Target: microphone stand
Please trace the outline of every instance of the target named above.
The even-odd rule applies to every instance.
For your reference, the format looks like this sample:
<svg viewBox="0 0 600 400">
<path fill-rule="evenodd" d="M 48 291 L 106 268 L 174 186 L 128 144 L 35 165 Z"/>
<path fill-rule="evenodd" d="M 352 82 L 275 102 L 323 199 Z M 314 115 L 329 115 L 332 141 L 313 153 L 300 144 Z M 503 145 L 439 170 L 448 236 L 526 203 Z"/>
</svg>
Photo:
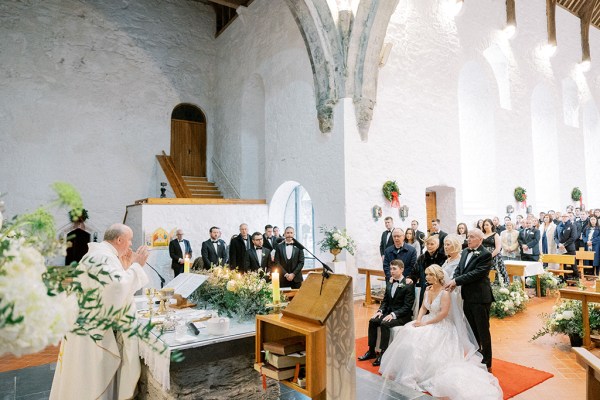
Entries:
<svg viewBox="0 0 600 400">
<path fill-rule="evenodd" d="M 321 295 L 324 282 L 324 280 L 330 277 L 330 273 L 334 273 L 334 271 L 327 265 L 323 262 L 304 246 L 294 238 L 293 241 L 294 245 L 298 247 L 299 249 L 304 250 L 305 250 L 318 261 L 320 262 L 323 267 L 322 278 L 322 280 L 320 290 L 320 295 Z"/>
<path fill-rule="evenodd" d="M 153 267 L 148 263 L 146 262 L 145 264 L 151 268 L 158 276 L 160 279 L 160 285 L 161 289 L 162 289 L 165 283 L 165 280 L 163 276 Z"/>
</svg>

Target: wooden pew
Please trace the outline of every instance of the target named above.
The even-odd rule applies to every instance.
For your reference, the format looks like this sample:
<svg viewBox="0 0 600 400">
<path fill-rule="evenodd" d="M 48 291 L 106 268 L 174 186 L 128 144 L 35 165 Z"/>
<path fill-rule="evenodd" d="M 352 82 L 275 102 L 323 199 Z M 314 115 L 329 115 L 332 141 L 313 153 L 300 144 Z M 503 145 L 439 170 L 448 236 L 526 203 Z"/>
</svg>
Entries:
<svg viewBox="0 0 600 400">
<path fill-rule="evenodd" d="M 577 261 L 577 267 L 579 271 L 581 277 L 584 277 L 584 269 L 591 269 L 592 271 L 591 277 L 592 275 L 594 278 L 594 271 L 592 265 L 584 265 L 584 261 L 589 260 L 593 262 L 595 255 L 595 251 L 586 251 L 581 247 L 576 253 L 575 257 Z"/>
<path fill-rule="evenodd" d="M 540 257 L 540 261 L 544 263 L 552 263 L 559 264 L 559 269 L 547 268 L 546 271 L 551 272 L 557 275 L 571 274 L 573 271 L 571 266 L 575 264 L 575 255 L 546 254 L 542 254 Z M 570 268 L 564 269 L 566 264 Z"/>
<path fill-rule="evenodd" d="M 571 349 L 576 353 L 576 358 L 578 363 L 583 366 L 586 371 L 586 400 L 593 400 L 600 399 L 600 359 L 586 349 L 579 347 L 575 347 Z"/>
<path fill-rule="evenodd" d="M 371 294 L 371 275 L 376 276 L 381 276 L 385 277 L 385 273 L 382 269 L 378 269 L 364 268 L 358 267 L 358 274 L 366 274 L 366 289 L 365 300 L 363 305 L 367 306 L 372 304 L 373 302 Z"/>
</svg>

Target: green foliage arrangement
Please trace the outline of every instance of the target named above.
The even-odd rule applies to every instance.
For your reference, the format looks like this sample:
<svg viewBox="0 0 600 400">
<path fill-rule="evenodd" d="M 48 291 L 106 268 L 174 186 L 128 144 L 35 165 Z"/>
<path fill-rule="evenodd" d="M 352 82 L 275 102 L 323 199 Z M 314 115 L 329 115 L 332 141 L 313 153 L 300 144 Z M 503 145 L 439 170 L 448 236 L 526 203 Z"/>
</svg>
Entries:
<svg viewBox="0 0 600 400">
<path fill-rule="evenodd" d="M 328 251 L 332 249 L 346 249 L 353 256 L 356 248 L 354 240 L 347 234 L 346 229 L 341 230 L 334 226 L 334 227 L 330 229 L 325 226 L 319 226 L 320 232 L 324 234 L 324 238 L 320 241 L 318 243 L 322 252 Z"/>
<path fill-rule="evenodd" d="M 247 272 L 243 274 L 231 269 L 227 266 L 214 266 L 209 270 L 202 271 L 201 274 L 207 275 L 208 279 L 189 297 L 194 302 L 202 301 L 208 303 L 218 311 L 220 315 L 226 315 L 231 318 L 237 317 L 239 321 L 252 319 L 258 314 L 268 314 L 267 305 L 273 302 L 271 283 L 267 282 L 265 274 L 261 271 L 257 272 Z M 285 300 L 281 296 L 280 301 Z"/>
<path fill-rule="evenodd" d="M 75 222 L 84 222 L 88 219 L 89 219 L 88 211 L 84 208 L 80 210 L 70 210 L 68 216 L 70 221 Z"/>
<path fill-rule="evenodd" d="M 582 305 L 581 301 L 575 300 L 561 300 L 558 304 L 553 307 L 552 313 L 544 313 L 540 315 L 543 321 L 543 326 L 539 331 L 535 333 L 531 341 L 548 334 L 552 335 L 561 334 L 583 337 L 583 328 Z M 600 306 L 594 303 L 589 303 L 588 307 L 591 332 L 597 331 L 600 327 Z"/>
<path fill-rule="evenodd" d="M 580 200 L 582 196 L 582 192 L 581 191 L 578 187 L 574 187 L 572 190 L 571 195 L 571 199 L 574 201 L 578 201 Z"/>
<path fill-rule="evenodd" d="M 519 186 L 514 189 L 514 197 L 517 202 L 524 202 L 527 200 L 526 189 L 522 187 Z"/>
<path fill-rule="evenodd" d="M 399 197 L 400 193 L 399 188 L 396 182 L 397 181 L 386 181 L 383 186 L 382 189 L 383 194 L 386 199 L 391 202 L 393 199 L 393 195 L 391 194 L 395 191 Z"/>
<path fill-rule="evenodd" d="M 537 279 L 540 279 L 540 291 L 542 296 L 548 296 L 549 292 L 554 291 L 566 285 L 566 283 L 561 283 L 557 276 L 549 272 L 545 272 L 544 274 L 530 277 L 526 277 L 526 283 L 528 287 L 532 288 L 536 288 L 537 283 Z"/>
<path fill-rule="evenodd" d="M 493 317 L 503 319 L 504 317 L 511 316 L 525 309 L 528 298 L 523 289 L 521 283 L 518 281 L 507 286 L 493 285 L 492 289 L 495 300 L 491 305 L 490 314 Z"/>
</svg>

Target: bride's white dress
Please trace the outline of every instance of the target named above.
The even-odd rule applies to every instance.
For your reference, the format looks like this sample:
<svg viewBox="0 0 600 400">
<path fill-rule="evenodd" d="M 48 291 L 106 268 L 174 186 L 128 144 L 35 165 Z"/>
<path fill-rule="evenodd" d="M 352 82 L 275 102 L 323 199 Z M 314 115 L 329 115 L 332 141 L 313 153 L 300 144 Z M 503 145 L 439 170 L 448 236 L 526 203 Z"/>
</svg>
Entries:
<svg viewBox="0 0 600 400">
<path fill-rule="evenodd" d="M 415 320 L 404 326 L 394 334 L 394 339 L 382 357 L 380 371 L 384 377 L 416 390 L 425 391 L 436 397 L 447 397 L 451 399 L 495 400 L 504 398 L 497 379 L 487 371 L 485 365 L 481 363 L 481 356 L 467 339 L 459 337 L 459 331 L 465 336 L 463 329 L 457 329 L 455 324 L 466 323 L 462 310 L 458 313 L 455 308 L 447 317 L 436 323 L 418 327 L 414 326 Z M 441 310 L 442 290 L 431 302 L 430 291 L 426 291 L 424 303 L 429 312 L 422 318 L 423 322 L 433 319 Z M 459 315 L 452 316 L 452 312 Z"/>
</svg>

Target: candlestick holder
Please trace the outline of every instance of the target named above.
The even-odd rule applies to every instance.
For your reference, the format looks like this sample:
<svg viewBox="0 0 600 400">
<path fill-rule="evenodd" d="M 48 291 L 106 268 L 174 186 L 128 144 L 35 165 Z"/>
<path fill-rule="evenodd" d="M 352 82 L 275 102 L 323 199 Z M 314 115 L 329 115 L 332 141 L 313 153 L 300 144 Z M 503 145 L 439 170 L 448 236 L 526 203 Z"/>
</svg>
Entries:
<svg viewBox="0 0 600 400">
<path fill-rule="evenodd" d="M 144 315 L 143 313 L 143 317 L 150 319 L 152 318 L 154 310 L 153 309 L 153 300 L 156 293 L 154 288 L 147 288 L 143 291 L 146 296 L 148 300 L 147 302 L 148 310 Z"/>
</svg>

